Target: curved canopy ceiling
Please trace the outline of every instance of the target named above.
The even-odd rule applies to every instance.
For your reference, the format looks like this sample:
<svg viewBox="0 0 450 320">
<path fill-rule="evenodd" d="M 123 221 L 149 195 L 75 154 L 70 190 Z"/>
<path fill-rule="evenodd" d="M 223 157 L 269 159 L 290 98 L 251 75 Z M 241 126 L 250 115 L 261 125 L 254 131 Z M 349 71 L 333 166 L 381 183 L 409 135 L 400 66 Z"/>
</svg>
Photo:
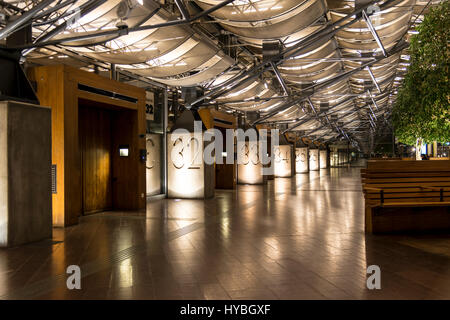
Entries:
<svg viewBox="0 0 450 320">
<path fill-rule="evenodd" d="M 367 148 L 367 136 L 389 117 L 391 107 L 408 64 L 407 41 L 428 8 L 440 1 L 410 0 L 385 0 L 379 1 L 357 0 L 239 0 L 223 2 L 218 0 L 168 1 L 166 7 L 153 0 L 94 0 L 26 1 L 6 0 L 2 10 L 11 15 L 32 10 L 42 3 L 47 2 L 45 9 L 36 12 L 33 21 L 33 34 L 36 47 L 23 51 L 29 62 L 40 64 L 66 63 L 85 68 L 88 60 L 111 64 L 132 74 L 175 87 L 202 86 L 206 95 L 198 98 L 194 107 L 216 105 L 238 112 L 257 112 L 257 123 L 277 124 L 285 131 L 296 131 L 301 135 L 323 140 L 347 139 L 356 146 Z M 76 56 L 88 59 L 80 61 Z"/>
</svg>

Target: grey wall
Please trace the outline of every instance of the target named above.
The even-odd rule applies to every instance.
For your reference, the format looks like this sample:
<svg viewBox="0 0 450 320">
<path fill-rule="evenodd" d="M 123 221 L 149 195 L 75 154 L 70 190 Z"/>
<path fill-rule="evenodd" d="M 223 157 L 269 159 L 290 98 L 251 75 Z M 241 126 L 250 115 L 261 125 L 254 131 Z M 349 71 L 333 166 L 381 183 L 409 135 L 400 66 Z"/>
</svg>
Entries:
<svg viewBox="0 0 450 320">
<path fill-rule="evenodd" d="M 52 237 L 52 207 L 51 184 L 51 109 L 27 104 L 12 102 L 0 102 L 0 168 L 0 222 L 0 246 L 13 246 Z"/>
</svg>

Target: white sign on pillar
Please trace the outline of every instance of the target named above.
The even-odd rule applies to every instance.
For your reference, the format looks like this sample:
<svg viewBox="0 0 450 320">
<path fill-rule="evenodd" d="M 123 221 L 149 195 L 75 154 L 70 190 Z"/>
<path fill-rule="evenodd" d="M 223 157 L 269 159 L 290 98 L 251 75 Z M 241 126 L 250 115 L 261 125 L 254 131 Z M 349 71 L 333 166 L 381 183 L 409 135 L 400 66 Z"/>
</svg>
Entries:
<svg viewBox="0 0 450 320">
<path fill-rule="evenodd" d="M 308 147 L 302 147 L 300 148 L 296 148 L 296 157 L 295 159 L 296 163 L 295 169 L 296 167 L 296 173 L 307 173 L 309 170 Z"/>
<path fill-rule="evenodd" d="M 214 166 L 205 164 L 203 160 L 204 144 L 202 135 L 197 135 L 193 133 L 174 133 L 168 135 L 168 198 L 208 198 L 214 196 Z"/>
<path fill-rule="evenodd" d="M 326 169 L 328 168 L 327 157 L 327 150 L 320 150 L 320 157 L 319 155 L 320 163 L 320 169 Z"/>
<path fill-rule="evenodd" d="M 315 171 L 319 170 L 319 150 L 317 149 L 310 149 L 309 152 L 309 170 L 311 171 Z"/>
<path fill-rule="evenodd" d="M 146 161 L 146 189 L 147 195 L 153 195 L 160 194 L 161 192 L 161 135 L 155 134 L 147 134 L 146 139 L 147 160 Z"/>
<path fill-rule="evenodd" d="M 280 145 L 275 147 L 274 154 L 274 175 L 277 177 L 292 177 L 292 145 Z"/>
<path fill-rule="evenodd" d="M 258 143 L 251 143 L 247 142 L 237 151 L 238 161 L 238 183 L 243 184 L 263 184 L 264 180 L 262 172 L 263 167 L 259 157 Z"/>
<path fill-rule="evenodd" d="M 146 91 L 146 120 L 150 120 L 152 121 L 154 120 L 155 104 L 154 93 L 149 91 Z"/>
</svg>

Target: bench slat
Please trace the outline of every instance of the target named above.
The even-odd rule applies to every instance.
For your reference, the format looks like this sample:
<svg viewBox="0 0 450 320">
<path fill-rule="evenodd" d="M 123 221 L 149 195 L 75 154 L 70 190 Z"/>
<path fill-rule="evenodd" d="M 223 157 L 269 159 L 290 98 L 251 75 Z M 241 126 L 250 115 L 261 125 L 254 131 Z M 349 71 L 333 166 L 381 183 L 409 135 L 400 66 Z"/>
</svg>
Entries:
<svg viewBox="0 0 450 320">
<path fill-rule="evenodd" d="M 368 186 L 363 186 L 363 191 L 368 194 L 373 193 L 379 193 L 379 190 L 383 190 L 385 194 L 386 193 L 413 193 L 432 192 L 440 192 L 440 190 L 431 190 L 427 188 L 422 188 L 418 187 L 414 188 L 375 188 Z M 448 192 L 450 192 L 450 188 L 448 187 L 442 187 L 444 194 Z"/>
<path fill-rule="evenodd" d="M 418 188 L 422 186 L 437 187 L 450 187 L 450 182 L 441 182 L 437 183 L 429 182 L 413 182 L 409 183 L 405 182 L 397 183 L 379 183 L 370 181 L 366 181 L 364 186 L 375 188 L 408 188 L 406 187 L 413 188 Z"/>
<path fill-rule="evenodd" d="M 365 178 L 364 181 L 368 181 L 371 183 L 387 183 L 414 182 L 419 182 L 417 183 L 424 182 L 438 182 L 436 183 L 443 182 L 450 182 L 450 177 L 429 177 L 425 178 L 369 178 L 371 179 Z"/>
<path fill-rule="evenodd" d="M 413 207 L 423 207 L 424 205 L 424 203 L 418 202 L 392 202 L 394 203 L 389 203 L 381 205 L 383 207 L 406 207 L 404 206 Z M 427 206 L 441 207 L 444 206 L 450 206 L 450 202 L 448 201 L 446 202 L 427 202 L 426 205 Z"/>
<path fill-rule="evenodd" d="M 407 198 L 424 198 L 435 197 L 440 198 L 440 193 L 438 192 L 436 193 L 394 193 L 384 194 L 384 199 Z M 380 199 L 380 193 L 371 193 L 373 194 L 368 194 L 366 195 L 366 199 Z M 448 197 L 450 201 L 450 193 L 447 193 L 443 195 L 444 200 L 446 197 L 447 199 Z"/>
<path fill-rule="evenodd" d="M 403 177 L 413 177 L 411 178 L 418 177 L 446 177 L 450 176 L 450 172 L 449 171 L 439 172 L 403 172 L 405 173 L 392 172 L 388 173 L 384 172 L 377 172 L 369 171 L 366 173 L 361 173 L 361 177 L 374 178 L 383 177 L 388 178 Z"/>
<path fill-rule="evenodd" d="M 369 160 L 367 164 L 367 169 L 372 170 L 374 169 L 379 171 L 390 172 L 404 172 L 427 171 L 436 171 L 441 172 L 446 171 L 450 171 L 450 160 L 436 161 L 400 161 L 396 160 L 386 161 L 373 161 Z"/>
</svg>

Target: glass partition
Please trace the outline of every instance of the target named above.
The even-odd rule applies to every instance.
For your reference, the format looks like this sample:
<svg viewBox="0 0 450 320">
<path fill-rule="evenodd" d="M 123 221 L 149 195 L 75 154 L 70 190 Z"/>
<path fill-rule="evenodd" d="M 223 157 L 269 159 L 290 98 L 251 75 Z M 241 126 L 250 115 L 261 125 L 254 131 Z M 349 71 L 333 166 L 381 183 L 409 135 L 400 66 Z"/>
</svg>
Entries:
<svg viewBox="0 0 450 320">
<path fill-rule="evenodd" d="M 147 90 L 146 115 L 146 147 L 147 151 L 146 170 L 146 184 L 147 196 L 152 196 L 165 194 L 166 166 L 166 141 L 167 113 L 166 93 L 164 89 L 155 89 L 153 90 Z"/>
</svg>

